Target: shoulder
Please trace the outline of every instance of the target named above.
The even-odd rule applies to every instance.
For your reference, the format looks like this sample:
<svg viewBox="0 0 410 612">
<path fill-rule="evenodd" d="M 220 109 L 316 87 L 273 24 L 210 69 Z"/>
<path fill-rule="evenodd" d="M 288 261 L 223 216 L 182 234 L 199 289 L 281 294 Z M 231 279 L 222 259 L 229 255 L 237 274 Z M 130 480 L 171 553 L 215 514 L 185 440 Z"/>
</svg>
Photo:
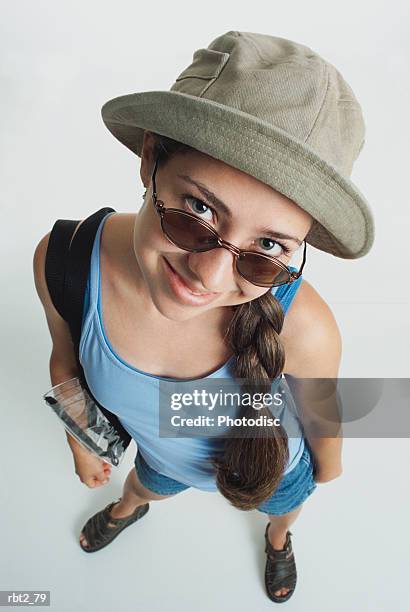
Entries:
<svg viewBox="0 0 410 612">
<path fill-rule="evenodd" d="M 285 347 L 286 359 L 284 372 L 299 378 L 319 377 L 330 378 L 337 377 L 341 359 L 342 345 L 341 335 L 335 318 L 329 306 L 312 285 L 303 279 L 294 299 L 285 317 L 281 338 Z"/>
<path fill-rule="evenodd" d="M 132 213 L 126 213 L 116 212 L 108 217 L 104 223 L 101 237 L 100 246 L 101 256 L 104 260 L 106 267 L 117 274 L 122 272 L 125 276 L 126 271 L 129 270 L 134 258 L 133 245 L 133 235 L 135 219 L 136 215 Z"/>
<path fill-rule="evenodd" d="M 36 247 L 33 256 L 33 270 L 35 286 L 44 310 L 52 341 L 52 352 L 50 360 L 50 367 L 54 367 L 65 373 L 69 373 L 76 377 L 78 370 L 76 357 L 74 352 L 70 329 L 67 323 L 56 309 L 49 292 L 46 278 L 45 267 L 47 251 L 51 232 L 48 232 L 39 242 Z"/>
<path fill-rule="evenodd" d="M 45 274 L 45 265 L 51 232 L 50 230 L 48 233 L 43 236 L 36 246 L 33 255 L 33 271 L 36 288 L 41 301 L 42 301 L 43 305 L 50 305 L 51 301 L 49 297 Z M 72 240 L 83 221 L 82 219 L 76 227 L 73 233 Z"/>
<path fill-rule="evenodd" d="M 104 248 L 107 254 L 114 256 L 117 250 L 126 242 L 126 238 L 131 238 L 133 232 L 136 214 L 131 213 L 116 212 L 109 215 L 104 223 L 101 239 L 101 248 Z"/>
<path fill-rule="evenodd" d="M 101 247 L 105 248 L 107 252 L 114 252 L 117 247 L 124 243 L 124 233 L 129 237 L 134 228 L 135 214 L 129 213 L 116 212 L 109 215 L 105 221 L 101 237 Z"/>
</svg>

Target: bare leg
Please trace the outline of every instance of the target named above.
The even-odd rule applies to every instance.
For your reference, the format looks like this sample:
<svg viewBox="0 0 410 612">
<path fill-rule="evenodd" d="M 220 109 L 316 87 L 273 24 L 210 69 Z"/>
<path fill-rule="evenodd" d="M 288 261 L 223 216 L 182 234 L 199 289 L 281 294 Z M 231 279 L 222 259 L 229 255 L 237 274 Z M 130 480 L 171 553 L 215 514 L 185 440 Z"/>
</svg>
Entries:
<svg viewBox="0 0 410 612">
<path fill-rule="evenodd" d="M 141 483 L 138 478 L 135 467 L 133 467 L 130 471 L 124 483 L 121 500 L 114 505 L 110 513 L 113 518 L 123 518 L 132 514 L 137 507 L 146 503 L 149 501 L 155 501 L 164 499 L 174 496 L 172 495 L 159 495 L 145 488 Z M 88 544 L 83 533 L 80 536 L 80 543 L 87 548 Z M 108 526 L 115 526 L 112 524 L 108 523 Z"/>
<path fill-rule="evenodd" d="M 269 515 L 270 523 L 268 534 L 269 541 L 275 550 L 283 550 L 286 540 L 286 533 L 290 526 L 295 521 L 302 509 L 303 505 L 303 503 L 291 512 L 281 515 Z M 289 590 L 286 586 L 274 592 L 276 596 L 283 596 L 287 594 Z"/>
</svg>

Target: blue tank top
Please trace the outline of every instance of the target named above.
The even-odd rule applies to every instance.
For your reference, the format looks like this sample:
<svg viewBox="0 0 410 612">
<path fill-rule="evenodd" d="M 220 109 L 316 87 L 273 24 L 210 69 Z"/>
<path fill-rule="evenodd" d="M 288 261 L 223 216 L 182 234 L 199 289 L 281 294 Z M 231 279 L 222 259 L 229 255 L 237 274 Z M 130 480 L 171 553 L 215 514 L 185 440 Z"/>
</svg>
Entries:
<svg viewBox="0 0 410 612">
<path fill-rule="evenodd" d="M 216 491 L 215 472 L 210 457 L 222 454 L 223 439 L 218 438 L 181 438 L 159 437 L 159 382 L 163 380 L 174 381 L 179 379 L 158 376 L 144 372 L 127 363 L 114 351 L 105 333 L 101 310 L 100 271 L 100 243 L 102 229 L 105 221 L 113 212 L 102 219 L 96 234 L 91 255 L 90 268 L 85 295 L 79 357 L 87 383 L 94 396 L 100 403 L 117 416 L 124 427 L 132 437 L 145 461 L 156 471 L 185 484 L 206 491 Z M 296 431 L 300 431 L 300 437 L 288 437 L 289 459 L 285 470 L 285 474 L 295 468 L 304 450 L 304 441 L 301 425 L 297 422 Z M 272 288 L 272 292 L 279 301 L 286 313 L 300 285 L 302 276 L 290 285 Z M 233 377 L 231 366 L 234 355 L 225 364 L 204 378 Z"/>
</svg>

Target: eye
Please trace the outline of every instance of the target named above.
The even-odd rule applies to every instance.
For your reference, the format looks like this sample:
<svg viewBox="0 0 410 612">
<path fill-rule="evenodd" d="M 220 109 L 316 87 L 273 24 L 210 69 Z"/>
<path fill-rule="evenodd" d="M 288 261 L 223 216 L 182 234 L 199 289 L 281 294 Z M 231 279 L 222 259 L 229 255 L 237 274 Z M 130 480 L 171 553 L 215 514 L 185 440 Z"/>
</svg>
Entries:
<svg viewBox="0 0 410 612">
<path fill-rule="evenodd" d="M 199 216 L 205 217 L 205 221 L 213 221 L 213 216 L 214 210 L 210 206 L 206 204 L 202 201 L 192 196 L 184 195 L 183 198 L 185 202 L 191 201 L 193 203 L 186 206 L 189 212 L 193 212 Z M 210 213 L 210 218 L 206 218 L 204 214 L 208 212 Z"/>
<path fill-rule="evenodd" d="M 271 238 L 265 237 L 259 239 L 259 243 L 261 246 L 263 251 L 267 254 L 275 257 L 284 256 L 288 256 L 292 250 L 284 244 L 276 241 Z M 275 245 L 275 247 L 269 246 L 271 245 Z"/>
<path fill-rule="evenodd" d="M 214 212 L 216 217 L 216 213 L 213 208 L 197 198 L 184 193 L 182 196 L 184 203 L 191 202 L 193 204 L 185 204 L 185 208 L 199 216 L 204 217 L 207 222 L 214 222 Z M 276 241 L 268 237 L 262 237 L 258 239 L 261 246 L 260 251 L 275 257 L 289 257 L 292 250 L 284 244 Z M 210 213 L 210 218 L 206 218 L 205 215 L 206 212 Z M 269 245 L 274 245 L 277 247 L 273 248 Z"/>
</svg>

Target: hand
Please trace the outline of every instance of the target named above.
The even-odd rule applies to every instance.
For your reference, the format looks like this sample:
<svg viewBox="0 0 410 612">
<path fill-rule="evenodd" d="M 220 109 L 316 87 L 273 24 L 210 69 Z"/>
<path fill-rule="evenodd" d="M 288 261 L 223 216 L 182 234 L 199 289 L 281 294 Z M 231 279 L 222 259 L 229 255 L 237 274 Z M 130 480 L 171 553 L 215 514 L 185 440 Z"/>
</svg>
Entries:
<svg viewBox="0 0 410 612">
<path fill-rule="evenodd" d="M 81 482 L 90 488 L 96 488 L 108 483 L 111 472 L 111 465 L 89 452 L 85 450 L 73 453 L 75 466 L 75 472 L 79 477 Z"/>
</svg>

